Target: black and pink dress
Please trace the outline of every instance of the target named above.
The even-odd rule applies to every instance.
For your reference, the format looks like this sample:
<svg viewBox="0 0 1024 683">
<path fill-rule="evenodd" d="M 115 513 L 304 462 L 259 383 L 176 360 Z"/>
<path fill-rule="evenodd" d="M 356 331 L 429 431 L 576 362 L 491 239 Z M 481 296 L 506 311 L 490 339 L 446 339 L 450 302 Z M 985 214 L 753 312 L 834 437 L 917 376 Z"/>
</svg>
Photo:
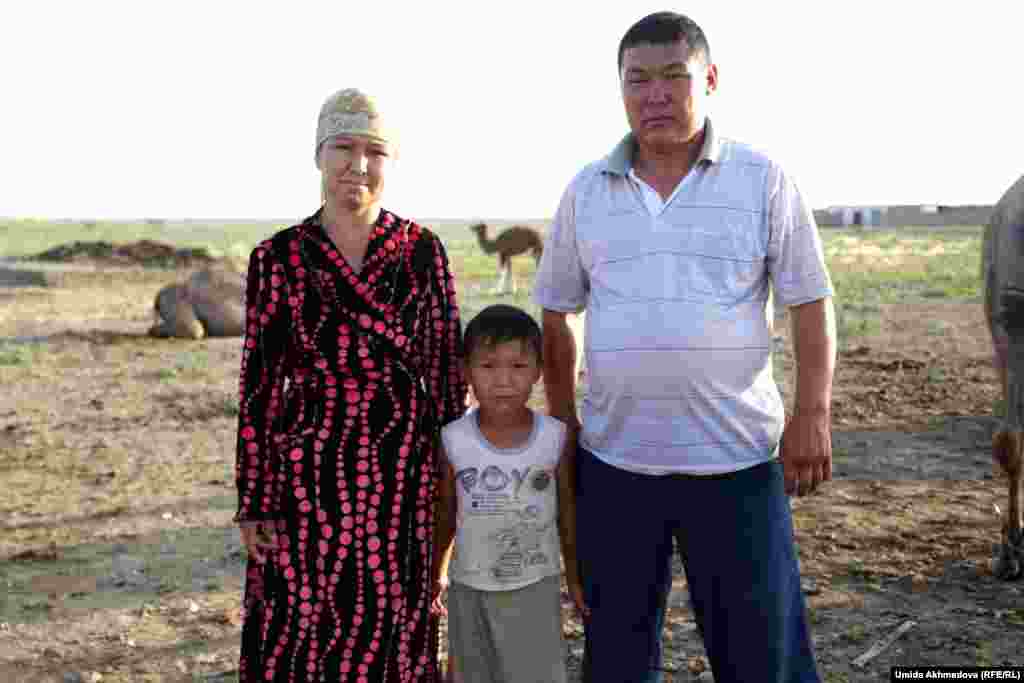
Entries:
<svg viewBox="0 0 1024 683">
<path fill-rule="evenodd" d="M 356 274 L 326 235 L 318 213 L 259 244 L 251 254 L 246 291 L 247 323 L 241 364 L 236 476 L 239 500 L 237 522 L 273 520 L 279 544 L 263 564 L 248 560 L 244 597 L 240 681 L 389 683 L 436 680 L 437 626 L 429 612 L 436 452 L 440 427 L 463 415 L 467 389 L 461 367 L 461 329 L 453 277 L 441 240 L 423 227 L 383 210 L 374 228 L 362 269 Z"/>
</svg>

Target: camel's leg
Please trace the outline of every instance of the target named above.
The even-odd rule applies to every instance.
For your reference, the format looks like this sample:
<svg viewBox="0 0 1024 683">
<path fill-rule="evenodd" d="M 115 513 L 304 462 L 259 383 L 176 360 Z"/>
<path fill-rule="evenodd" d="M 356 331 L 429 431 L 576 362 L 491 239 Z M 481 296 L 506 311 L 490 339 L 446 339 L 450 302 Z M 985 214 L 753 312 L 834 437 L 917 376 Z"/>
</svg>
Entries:
<svg viewBox="0 0 1024 683">
<path fill-rule="evenodd" d="M 1008 478 L 1008 504 L 1006 542 L 1019 549 L 1023 549 L 1024 531 L 1020 499 L 1024 458 L 1024 435 L 1018 432 L 1015 447 L 1009 454 L 1010 458 L 1003 466 Z"/>
<path fill-rule="evenodd" d="M 1001 302 L 1008 341 L 1008 352 L 1006 356 L 1006 395 L 1007 427 L 1016 438 L 1015 447 L 1005 451 L 1005 459 L 999 462 L 1009 480 L 1010 489 L 1008 503 L 1007 540 L 1015 546 L 1020 544 L 1022 533 L 1022 524 L 1020 504 L 1020 489 L 1022 470 L 1022 449 L 1024 445 L 1024 291 L 1013 290 L 1003 293 Z"/>
<path fill-rule="evenodd" d="M 1004 427 L 993 438 L 993 458 L 1007 477 L 1008 493 L 1008 507 L 1003 523 L 1003 543 L 993 568 L 995 574 L 1004 579 L 1014 579 L 1020 577 L 1024 555 L 1024 548 L 1020 499 L 1022 471 L 1024 471 L 1024 392 L 1024 292 L 1004 290 L 1000 298 L 1000 324 L 996 326 L 998 332 L 993 334 L 996 344 L 997 357 L 1005 358 L 1005 393 L 1006 415 Z M 1007 342 L 1002 350 L 997 340 L 1004 330 Z"/>
<path fill-rule="evenodd" d="M 1024 443 L 1024 414 L 1024 376 L 1018 374 L 1019 369 L 1012 356 L 1008 374 L 1007 419 L 1007 429 L 996 437 L 998 441 L 994 450 L 994 457 L 1008 479 L 1008 505 L 1006 518 L 1004 522 L 1004 541 L 1014 547 L 1020 546 L 1022 533 L 1022 517 L 1020 505 L 1020 492 Z M 1012 349 L 1019 353 L 1020 349 Z"/>
<path fill-rule="evenodd" d="M 505 293 L 508 285 L 507 279 L 508 281 L 510 259 L 502 253 L 499 257 L 499 278 L 495 288 L 495 293 Z"/>
<path fill-rule="evenodd" d="M 1024 563 L 1024 542 L 1021 537 L 1020 500 L 1022 449 L 1024 445 L 1024 434 L 1019 431 L 1004 430 L 998 431 L 993 440 L 993 457 L 1007 476 L 1008 482 L 1008 509 L 1002 521 L 1002 541 L 993 560 L 992 571 L 997 578 L 1004 580 L 1013 580 L 1020 577 Z"/>
<path fill-rule="evenodd" d="M 1004 522 L 1004 533 L 1008 542 L 1018 545 L 1021 540 L 1021 526 L 1022 522 L 1020 504 L 1021 477 L 1024 470 L 1024 433 L 1018 431 L 1000 430 L 993 438 L 993 457 L 1008 480 L 1008 509 Z"/>
<path fill-rule="evenodd" d="M 991 262 L 985 262 L 983 276 L 984 284 L 984 295 L 983 306 L 985 318 L 993 348 L 993 362 L 999 378 L 1004 411 L 1008 409 L 1008 371 L 1009 337 L 1002 324 L 996 320 L 997 314 L 995 310 L 997 293 L 996 275 Z M 993 248 L 986 244 L 986 249 Z"/>
</svg>

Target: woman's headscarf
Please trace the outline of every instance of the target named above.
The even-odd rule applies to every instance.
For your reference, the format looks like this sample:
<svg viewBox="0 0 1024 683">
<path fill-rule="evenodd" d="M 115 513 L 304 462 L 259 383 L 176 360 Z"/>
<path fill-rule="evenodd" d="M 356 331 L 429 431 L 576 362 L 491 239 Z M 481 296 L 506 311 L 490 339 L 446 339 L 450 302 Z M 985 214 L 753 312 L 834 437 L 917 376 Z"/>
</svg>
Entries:
<svg viewBox="0 0 1024 683">
<path fill-rule="evenodd" d="M 398 145 L 396 131 L 388 125 L 381 113 L 378 100 L 355 88 L 348 88 L 339 91 L 328 97 L 321 108 L 318 119 L 314 157 L 315 162 L 319 169 L 319 151 L 325 140 L 338 135 L 359 135 L 389 144 L 394 147 Z"/>
</svg>

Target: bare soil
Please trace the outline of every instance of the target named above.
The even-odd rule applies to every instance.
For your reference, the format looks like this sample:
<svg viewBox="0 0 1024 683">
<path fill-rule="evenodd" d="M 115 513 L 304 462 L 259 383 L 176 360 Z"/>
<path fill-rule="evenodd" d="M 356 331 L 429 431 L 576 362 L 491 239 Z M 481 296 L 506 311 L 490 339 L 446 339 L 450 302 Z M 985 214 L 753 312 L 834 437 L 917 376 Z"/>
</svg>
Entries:
<svg viewBox="0 0 1024 683">
<path fill-rule="evenodd" d="M 232 681 L 237 656 L 242 555 L 234 527 L 233 450 L 240 339 L 163 340 L 146 337 L 158 288 L 184 276 L 191 261 L 174 267 L 62 280 L 62 287 L 0 287 L 0 507 L 0 681 Z M 1006 490 L 989 452 L 998 392 L 980 303 L 935 303 L 882 306 L 877 334 L 845 341 L 836 375 L 833 414 L 834 480 L 813 496 L 791 500 L 819 668 L 825 682 L 886 680 L 893 665 L 991 665 L 1024 663 L 1024 585 L 993 578 L 988 565 L 1000 529 L 992 504 L 1004 505 Z M 667 681 L 695 680 L 706 664 L 679 570 L 665 634 Z M 784 320 L 779 319 L 778 378 L 786 394 L 792 363 Z M 571 671 L 578 672 L 583 632 L 565 603 Z M 914 623 L 890 646 L 861 667 L 853 661 L 907 621 Z M 105 257 L 80 255 L 71 259 L 103 266 Z"/>
</svg>

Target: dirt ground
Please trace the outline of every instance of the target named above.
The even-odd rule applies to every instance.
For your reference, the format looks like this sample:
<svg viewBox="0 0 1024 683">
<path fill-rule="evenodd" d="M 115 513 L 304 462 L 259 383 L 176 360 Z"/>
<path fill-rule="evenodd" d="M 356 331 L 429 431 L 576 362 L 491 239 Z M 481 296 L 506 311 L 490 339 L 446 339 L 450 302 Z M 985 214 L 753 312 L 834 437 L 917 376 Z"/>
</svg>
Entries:
<svg viewBox="0 0 1024 683">
<path fill-rule="evenodd" d="M 155 291 L 188 272 L 180 261 L 178 267 L 102 275 L 87 273 L 58 287 L 0 287 L 0 482 L 6 494 L 0 497 L 0 681 L 232 681 L 239 635 L 238 611 L 242 555 L 230 518 L 234 510 L 233 456 L 239 339 L 160 340 L 147 337 Z M 999 527 L 992 504 L 1005 505 L 1005 484 L 991 465 L 990 446 L 998 394 L 980 303 L 935 303 L 882 306 L 876 333 L 845 342 L 836 374 L 833 410 L 834 480 L 812 496 L 791 501 L 819 669 L 825 682 L 888 680 L 891 665 L 1024 665 L 1024 582 L 1000 582 L 991 575 L 989 564 Z M 665 681 L 696 680 L 705 663 L 679 570 L 665 634 Z M 577 679 L 583 632 L 565 605 L 571 671 Z M 793 363 L 784 323 L 778 327 L 779 379 L 785 393 Z M 856 663 L 875 643 L 902 628 L 899 638 L 862 666 Z M 77 263 L 109 257 L 81 255 L 82 247 L 69 258 Z"/>
</svg>

